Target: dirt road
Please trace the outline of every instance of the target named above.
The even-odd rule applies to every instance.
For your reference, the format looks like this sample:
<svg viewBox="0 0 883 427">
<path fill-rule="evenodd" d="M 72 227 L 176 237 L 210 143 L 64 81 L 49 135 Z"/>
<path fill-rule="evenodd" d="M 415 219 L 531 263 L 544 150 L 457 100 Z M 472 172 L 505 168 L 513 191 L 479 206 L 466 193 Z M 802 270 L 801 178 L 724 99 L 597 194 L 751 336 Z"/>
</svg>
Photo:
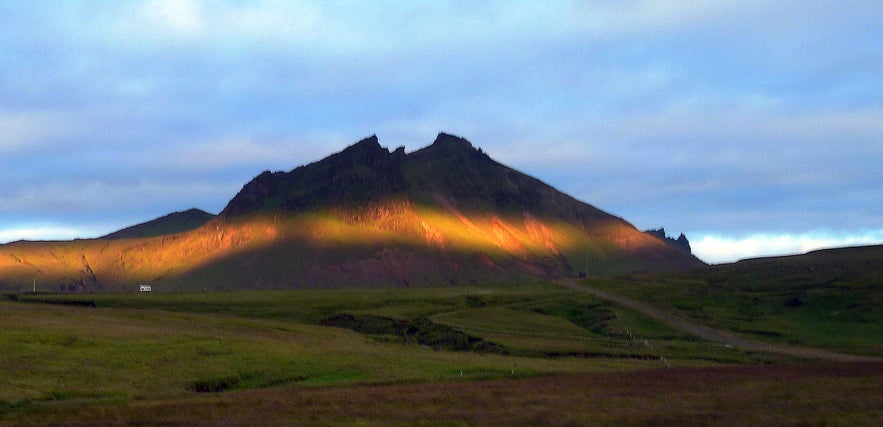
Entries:
<svg viewBox="0 0 883 427">
<path fill-rule="evenodd" d="M 723 331 L 699 325 L 683 318 L 661 310 L 643 302 L 578 284 L 571 279 L 560 282 L 565 286 L 576 291 L 607 300 L 639 312 L 703 339 L 729 344 L 744 350 L 781 354 L 811 359 L 851 362 L 866 361 L 882 361 L 879 357 L 846 354 L 819 349 L 789 346 L 784 344 L 777 344 L 760 342 L 733 335 Z"/>
</svg>

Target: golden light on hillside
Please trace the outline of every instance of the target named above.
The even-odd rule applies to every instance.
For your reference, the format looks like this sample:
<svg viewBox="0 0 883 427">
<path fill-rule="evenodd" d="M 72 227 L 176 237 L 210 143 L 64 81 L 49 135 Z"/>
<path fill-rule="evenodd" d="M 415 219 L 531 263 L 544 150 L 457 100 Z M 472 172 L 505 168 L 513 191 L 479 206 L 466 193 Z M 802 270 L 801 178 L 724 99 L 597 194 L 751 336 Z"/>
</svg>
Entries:
<svg viewBox="0 0 883 427">
<path fill-rule="evenodd" d="M 371 256 L 384 248 L 400 248 L 377 261 L 393 270 L 408 270 L 393 258 L 415 251 L 432 250 L 450 254 L 458 253 L 479 257 L 485 267 L 516 266 L 530 270 L 537 266 L 564 274 L 561 263 L 566 261 L 574 270 L 585 270 L 590 261 L 596 264 L 615 260 L 617 254 L 637 252 L 664 244 L 624 223 L 613 222 L 594 225 L 589 233 L 578 223 L 550 220 L 526 214 L 506 217 L 493 214 L 457 211 L 449 207 L 399 205 L 385 206 L 379 214 L 338 210 L 333 214 L 312 213 L 292 216 L 257 216 L 229 221 L 217 220 L 191 232 L 151 238 L 107 240 L 101 239 L 45 244 L 25 243 L 0 247 L 0 267 L 6 287 L 21 288 L 36 280 L 56 287 L 46 290 L 86 290 L 92 284 L 112 285 L 116 287 L 173 279 L 226 263 L 225 271 L 235 272 L 248 266 L 245 259 L 285 248 L 282 253 L 268 256 L 280 265 L 273 267 L 278 275 L 290 274 L 298 265 L 306 269 L 317 267 L 309 264 L 320 254 L 338 251 L 341 263 L 356 262 L 346 256 Z"/>
</svg>

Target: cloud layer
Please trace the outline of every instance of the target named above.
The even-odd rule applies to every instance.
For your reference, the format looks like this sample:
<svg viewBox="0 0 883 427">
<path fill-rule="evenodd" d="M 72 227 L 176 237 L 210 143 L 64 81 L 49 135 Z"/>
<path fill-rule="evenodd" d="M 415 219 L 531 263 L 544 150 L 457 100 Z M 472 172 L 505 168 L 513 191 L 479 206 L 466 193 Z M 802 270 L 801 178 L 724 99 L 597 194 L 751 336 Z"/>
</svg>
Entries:
<svg viewBox="0 0 883 427">
<path fill-rule="evenodd" d="M 736 237 L 724 237 L 712 235 L 702 236 L 691 243 L 694 252 L 707 262 L 712 263 L 732 262 L 736 260 L 755 257 L 800 254 L 819 249 L 843 246 L 853 246 L 883 243 L 883 230 L 847 232 L 813 231 L 799 234 L 765 234 L 759 233 Z"/>
<path fill-rule="evenodd" d="M 863 230 L 883 230 L 879 207 L 883 205 L 883 119 L 882 4 L 872 1 L 711 1 L 703 2 L 591 1 L 464 3 L 156 0 L 111 2 L 59 1 L 0 3 L 0 241 L 48 236 L 52 233 L 14 231 L 50 226 L 84 238 L 192 206 L 218 212 L 243 184 L 263 170 L 288 170 L 339 150 L 375 132 L 384 145 L 415 150 L 430 143 L 439 130 L 464 136 L 498 160 L 538 177 L 580 199 L 632 221 L 638 228 L 664 227 L 707 241 L 696 249 L 710 259 L 727 258 L 709 247 L 754 236 L 792 236 L 832 229 L 833 245 Z M 758 251 L 732 249 L 748 257 Z"/>
</svg>

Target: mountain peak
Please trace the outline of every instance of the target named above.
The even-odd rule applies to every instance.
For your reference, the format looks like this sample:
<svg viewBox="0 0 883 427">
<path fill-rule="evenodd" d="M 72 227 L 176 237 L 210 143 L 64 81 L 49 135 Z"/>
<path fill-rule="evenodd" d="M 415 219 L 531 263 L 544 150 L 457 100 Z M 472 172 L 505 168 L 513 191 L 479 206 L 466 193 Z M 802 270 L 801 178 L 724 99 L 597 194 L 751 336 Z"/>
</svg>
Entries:
<svg viewBox="0 0 883 427">
<path fill-rule="evenodd" d="M 473 145 L 469 141 L 464 138 L 450 134 L 442 132 L 440 132 L 437 136 L 435 140 L 432 145 L 440 145 L 452 147 L 459 147 L 463 148 L 474 149 Z"/>
<path fill-rule="evenodd" d="M 393 152 L 380 146 L 376 135 L 365 138 L 341 151 L 317 162 L 287 172 L 263 173 L 245 186 L 221 213 L 225 217 L 270 211 L 297 212 L 364 206 L 368 203 L 405 198 L 420 204 L 435 204 L 441 197 L 446 205 L 477 212 L 530 213 L 534 215 L 547 215 L 579 221 L 612 219 L 609 214 L 564 195 L 538 180 L 497 162 L 464 138 L 441 132 L 431 145 L 409 154 L 400 147 Z"/>
<path fill-rule="evenodd" d="M 365 138 L 350 146 L 343 150 L 343 152 L 354 151 L 384 151 L 388 153 L 388 150 L 383 148 L 380 144 L 376 134 Z"/>
<path fill-rule="evenodd" d="M 227 217 L 267 211 L 300 212 L 309 210 L 364 205 L 404 191 L 401 165 L 405 157 L 403 150 L 398 149 L 393 153 L 380 145 L 376 135 L 371 135 L 335 154 L 308 165 L 299 167 L 289 172 L 263 173 L 244 186 L 242 190 L 230 201 L 220 215 Z"/>
<path fill-rule="evenodd" d="M 373 169 L 383 169 L 388 167 L 388 164 L 392 157 L 388 149 L 381 146 L 376 135 L 365 138 L 336 154 L 330 156 L 313 164 L 334 164 L 334 169 L 346 168 L 353 167 L 357 165 L 363 165 Z"/>
<path fill-rule="evenodd" d="M 474 147 L 473 144 L 466 139 L 458 136 L 441 132 L 432 144 L 418 151 L 419 155 L 441 156 L 455 156 L 465 154 L 472 155 L 481 153 L 482 157 L 486 157 L 482 151 Z"/>
</svg>

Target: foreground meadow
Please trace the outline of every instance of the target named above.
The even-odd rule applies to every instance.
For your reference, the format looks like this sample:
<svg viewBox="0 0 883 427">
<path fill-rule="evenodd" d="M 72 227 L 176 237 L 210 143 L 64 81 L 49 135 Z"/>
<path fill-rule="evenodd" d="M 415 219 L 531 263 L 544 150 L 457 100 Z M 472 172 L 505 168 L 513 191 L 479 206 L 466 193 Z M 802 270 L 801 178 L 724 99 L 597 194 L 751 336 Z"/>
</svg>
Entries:
<svg viewBox="0 0 883 427">
<path fill-rule="evenodd" d="M 0 301 L 0 368 L 0 423 L 124 423 L 129 419 L 148 424 L 249 424 L 248 420 L 261 419 L 263 424 L 291 422 L 302 414 L 310 424 L 349 422 L 410 423 L 423 419 L 455 422 L 505 424 L 503 414 L 520 413 L 513 421 L 518 424 L 623 420 L 641 421 L 641 416 L 628 418 L 628 398 L 607 418 L 581 418 L 567 412 L 589 410 L 606 381 L 621 381 L 623 396 L 632 394 L 636 405 L 650 405 L 660 417 L 667 399 L 643 392 L 640 377 L 650 384 L 679 371 L 686 375 L 712 375 L 704 381 L 729 381 L 729 366 L 792 363 L 790 383 L 762 377 L 751 379 L 759 397 L 801 400 L 788 407 L 796 413 L 836 389 L 847 407 L 862 408 L 875 405 L 881 385 L 879 364 L 843 365 L 817 379 L 809 374 L 820 371 L 802 362 L 781 356 L 747 352 L 713 342 L 699 340 L 642 315 L 553 283 L 520 286 L 346 291 L 288 291 L 175 294 L 8 295 Z M 684 381 L 670 390 L 694 402 L 672 407 L 670 415 L 689 422 L 690 405 L 704 405 L 702 386 Z M 838 420 L 818 411 L 807 413 L 811 420 Z M 714 413 L 727 411 L 726 400 L 716 400 Z M 857 410 L 849 419 L 855 421 L 874 411 Z M 828 392 L 811 386 L 830 382 Z M 450 408 L 458 400 L 463 412 Z"/>
<path fill-rule="evenodd" d="M 805 363 L 706 368 L 681 368 L 560 375 L 486 381 L 333 387 L 276 387 L 216 394 L 132 401 L 120 404 L 78 403 L 51 406 L 42 411 L 23 414 L 18 422 L 34 425 L 58 423 L 69 425 L 185 425 L 192 426 L 255 425 L 439 425 L 559 426 L 580 425 L 618 426 L 798 426 L 877 426 L 883 417 L 883 363 Z"/>
</svg>

